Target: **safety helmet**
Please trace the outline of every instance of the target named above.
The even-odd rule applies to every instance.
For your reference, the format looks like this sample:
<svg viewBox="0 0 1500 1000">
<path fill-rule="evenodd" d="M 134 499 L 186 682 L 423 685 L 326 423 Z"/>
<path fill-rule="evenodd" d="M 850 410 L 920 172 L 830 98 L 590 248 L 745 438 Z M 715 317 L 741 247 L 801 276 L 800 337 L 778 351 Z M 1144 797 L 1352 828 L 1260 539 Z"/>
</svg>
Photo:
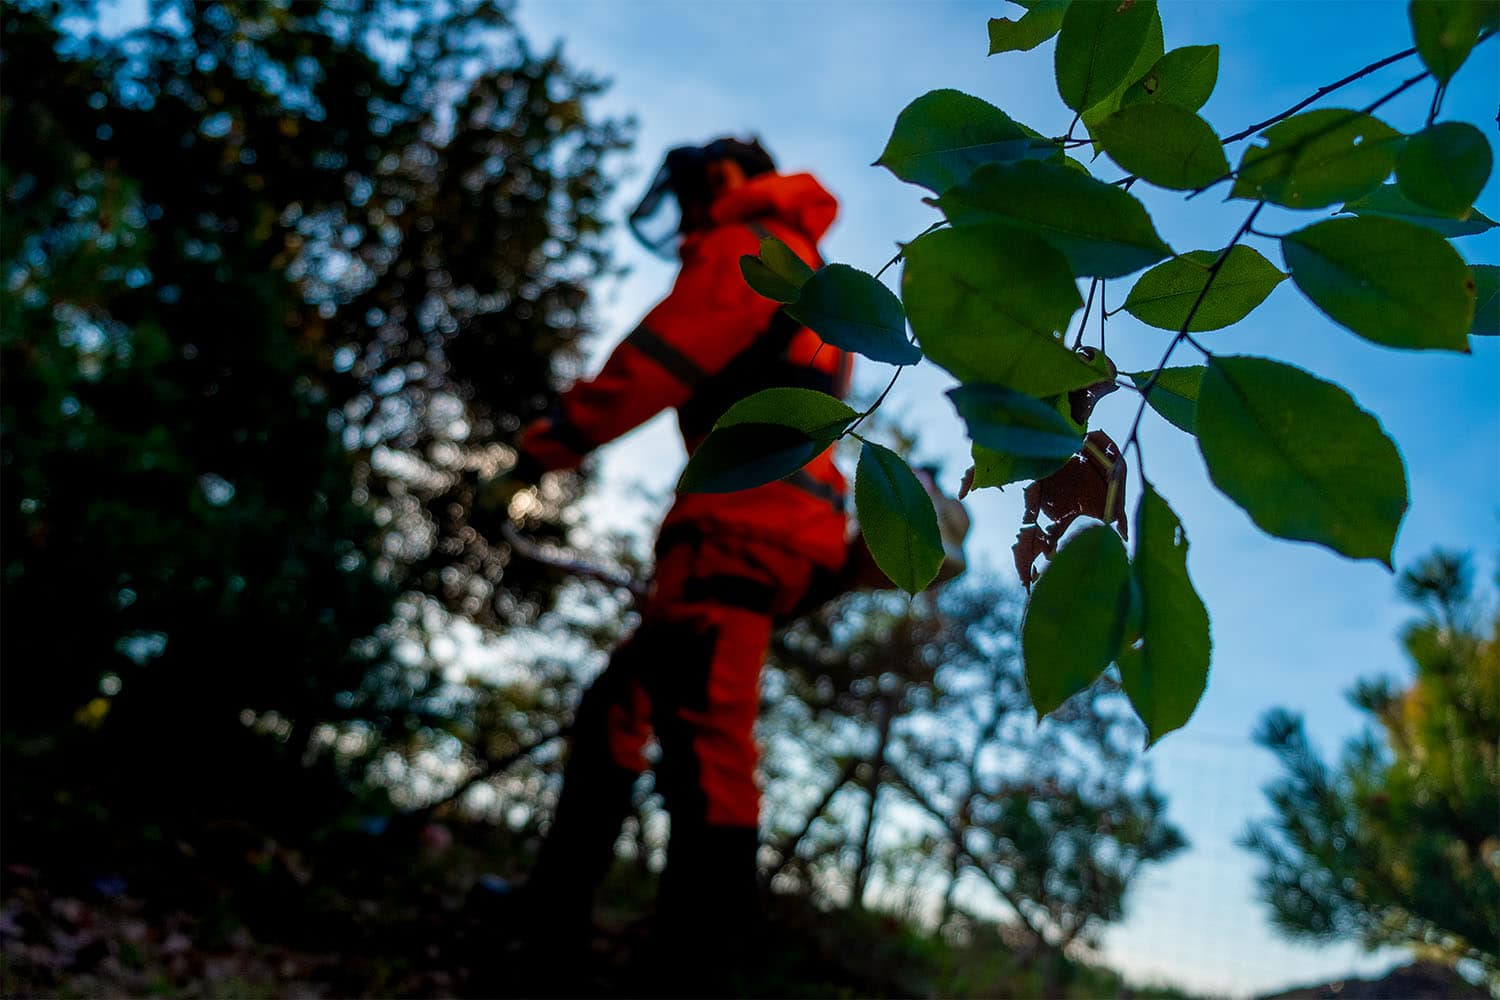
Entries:
<svg viewBox="0 0 1500 1000">
<path fill-rule="evenodd" d="M 677 238 L 682 234 L 685 218 L 684 205 L 706 205 L 713 196 L 709 168 L 712 163 L 727 159 L 737 163 L 747 178 L 774 171 L 774 160 L 755 137 L 745 140 L 723 136 L 703 146 L 680 146 L 669 150 L 650 187 L 628 218 L 629 229 L 644 246 L 661 256 L 672 256 Z"/>
</svg>

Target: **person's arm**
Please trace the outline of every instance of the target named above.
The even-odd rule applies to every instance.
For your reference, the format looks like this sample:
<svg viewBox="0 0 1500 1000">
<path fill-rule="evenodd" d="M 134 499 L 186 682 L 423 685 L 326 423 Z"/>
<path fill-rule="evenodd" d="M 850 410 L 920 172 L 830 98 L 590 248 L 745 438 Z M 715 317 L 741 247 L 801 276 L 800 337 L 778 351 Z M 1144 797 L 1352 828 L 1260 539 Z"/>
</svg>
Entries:
<svg viewBox="0 0 1500 1000">
<path fill-rule="evenodd" d="M 563 394 L 553 414 L 533 422 L 522 432 L 517 477 L 533 479 L 546 471 L 575 467 L 588 452 L 630 431 L 663 410 L 686 402 L 700 381 L 721 370 L 766 329 L 779 304 L 752 292 L 739 271 L 739 256 L 758 252 L 758 240 L 747 226 L 730 226 L 707 233 L 692 246 L 671 292 L 612 353 L 597 376 L 577 384 Z"/>
</svg>

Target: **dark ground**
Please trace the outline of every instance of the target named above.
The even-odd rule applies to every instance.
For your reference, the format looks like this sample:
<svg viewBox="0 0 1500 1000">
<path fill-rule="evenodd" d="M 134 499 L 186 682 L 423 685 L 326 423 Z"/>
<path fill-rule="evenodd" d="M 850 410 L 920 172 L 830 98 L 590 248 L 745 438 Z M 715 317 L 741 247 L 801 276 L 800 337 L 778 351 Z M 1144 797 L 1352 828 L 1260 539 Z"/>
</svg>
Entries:
<svg viewBox="0 0 1500 1000">
<path fill-rule="evenodd" d="M 293 850 L 243 830 L 218 830 L 211 843 L 179 844 L 131 873 L 83 875 L 7 858 L 0 898 L 0 993 L 7 997 L 111 997 L 660 996 L 670 994 L 798 997 L 1069 996 L 1179 996 L 1169 992 L 1131 993 L 1113 973 L 1051 955 L 1022 963 L 993 928 L 979 926 L 965 945 L 929 935 L 890 915 L 823 910 L 802 896 L 776 895 L 766 900 L 767 920 L 746 967 L 710 987 L 672 976 L 672 961 L 651 932 L 652 878 L 627 864 L 618 865 L 598 911 L 598 930 L 587 946 L 567 951 L 511 943 L 473 892 L 482 856 L 463 845 L 464 837 L 485 835 L 475 827 L 439 849 L 422 836 L 407 850 L 383 837 L 353 835 L 310 852 Z"/>
</svg>

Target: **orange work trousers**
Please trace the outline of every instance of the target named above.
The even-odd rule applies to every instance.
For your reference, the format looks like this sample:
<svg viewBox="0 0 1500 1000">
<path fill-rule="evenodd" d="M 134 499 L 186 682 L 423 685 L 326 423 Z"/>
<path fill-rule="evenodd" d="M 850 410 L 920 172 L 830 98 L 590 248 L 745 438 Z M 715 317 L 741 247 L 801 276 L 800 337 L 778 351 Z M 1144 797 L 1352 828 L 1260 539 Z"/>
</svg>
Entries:
<svg viewBox="0 0 1500 1000">
<path fill-rule="evenodd" d="M 755 774 L 758 757 L 753 731 L 759 705 L 760 676 L 775 623 L 793 613 L 820 569 L 805 555 L 759 538 L 712 530 L 689 521 L 668 526 L 658 543 L 656 575 L 637 630 L 616 652 L 582 699 L 574 722 L 562 793 L 532 882 L 558 906 L 585 914 L 591 906 L 593 891 L 608 870 L 622 821 L 632 811 L 632 786 L 647 764 L 643 751 L 653 732 L 661 749 L 655 779 L 671 818 L 671 833 L 658 910 L 690 919 L 707 904 L 722 919 L 755 911 L 759 791 Z"/>
</svg>

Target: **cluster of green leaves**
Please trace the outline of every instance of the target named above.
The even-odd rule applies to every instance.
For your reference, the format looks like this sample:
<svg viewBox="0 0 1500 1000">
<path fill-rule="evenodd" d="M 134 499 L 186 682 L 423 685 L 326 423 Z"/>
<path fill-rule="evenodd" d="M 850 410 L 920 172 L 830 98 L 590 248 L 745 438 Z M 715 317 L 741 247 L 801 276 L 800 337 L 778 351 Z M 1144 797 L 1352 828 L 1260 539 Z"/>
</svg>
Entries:
<svg viewBox="0 0 1500 1000">
<path fill-rule="evenodd" d="M 1147 406 L 1195 439 L 1213 483 L 1269 533 L 1388 564 L 1408 500 L 1404 462 L 1377 420 L 1341 387 L 1283 361 L 1211 352 L 1193 335 L 1243 322 L 1286 278 L 1321 312 L 1359 337 L 1388 347 L 1466 351 L 1470 335 L 1496 335 L 1500 267 L 1468 264 L 1449 241 L 1495 227 L 1473 204 L 1492 171 L 1492 153 L 1484 134 L 1468 123 L 1436 120 L 1446 84 L 1474 47 L 1500 29 L 1500 4 L 1418 0 L 1409 7 L 1416 47 L 1322 89 L 1318 98 L 1415 52 L 1426 68 L 1367 109 L 1304 109 L 1313 99 L 1226 140 L 1199 113 L 1217 83 L 1219 50 L 1213 45 L 1168 49 L 1156 1 L 1017 0 L 1025 15 L 990 21 L 991 54 L 1031 49 L 1055 37 L 1056 90 L 1074 117 L 1066 136 L 1048 137 L 977 97 L 949 89 L 930 92 L 903 109 L 876 164 L 929 191 L 944 220 L 901 248 L 905 263 L 899 299 L 873 275 L 839 263 L 813 271 L 772 239 L 743 263 L 746 281 L 835 346 L 899 367 L 925 357 L 962 383 L 950 394 L 975 446 L 974 488 L 1059 476 L 1084 445 L 1093 398 L 1122 385 L 1142 397 L 1099 504 L 1054 481 L 1048 503 L 1073 510 L 1038 551 L 1046 554 L 1078 513 L 1116 523 L 1077 530 L 1036 585 L 1022 638 L 1034 707 L 1045 715 L 1115 665 L 1153 740 L 1187 722 L 1207 682 L 1210 648 L 1208 615 L 1186 572 L 1186 534 L 1165 498 L 1147 481 L 1136 508 L 1134 553 L 1125 551 L 1126 520 L 1112 514 L 1128 451 L 1142 459 L 1138 430 Z M 864 415 L 816 393 L 774 389 L 733 408 L 688 465 L 680 489 L 739 489 L 781 477 L 856 428 Z M 866 441 L 855 490 L 865 541 L 893 582 L 915 593 L 935 577 L 941 558 L 932 506 L 900 458 Z M 1240 229 L 1221 248 L 1173 250 L 1131 188 L 1139 183 L 1194 195 L 1222 182 L 1251 208 Z M 1174 336 L 1156 369 L 1120 374 L 1102 349 L 1082 346 L 1096 291 L 1141 270 L 1119 309 Z M 1406 135 L 1373 115 L 1385 101 L 1430 78 L 1438 87 L 1426 125 Z M 1253 229 L 1254 218 L 1268 205 L 1301 211 L 1338 206 L 1336 215 L 1275 238 Z M 1126 173 L 1112 183 L 1097 178 L 1069 152 L 1087 146 Z M 1284 268 L 1241 241 L 1250 235 L 1276 241 Z M 1203 354 L 1203 364 L 1168 367 L 1174 351 L 1185 342 Z M 1226 146 L 1258 134 L 1232 167 Z M 1064 339 L 1081 307 L 1077 339 Z"/>
</svg>

